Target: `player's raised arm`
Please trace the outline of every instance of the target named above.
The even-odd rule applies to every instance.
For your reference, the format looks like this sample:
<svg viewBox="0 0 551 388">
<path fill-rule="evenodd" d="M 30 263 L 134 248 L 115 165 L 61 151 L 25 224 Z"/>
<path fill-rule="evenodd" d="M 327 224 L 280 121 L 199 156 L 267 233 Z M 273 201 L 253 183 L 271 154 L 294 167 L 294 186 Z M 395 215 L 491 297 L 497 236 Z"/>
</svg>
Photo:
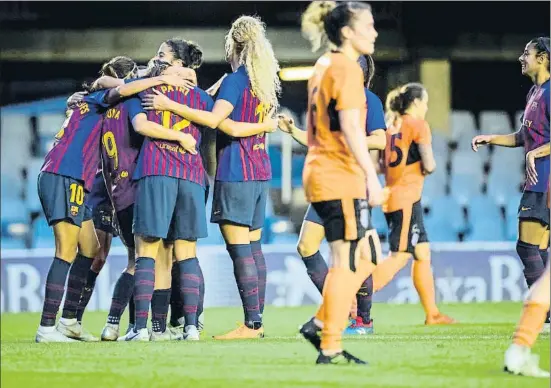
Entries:
<svg viewBox="0 0 551 388">
<path fill-rule="evenodd" d="M 471 146 L 473 151 L 477 152 L 479 147 L 481 146 L 490 144 L 498 146 L 513 148 L 520 147 L 524 145 L 522 130 L 522 128 L 515 132 L 510 134 L 504 135 L 479 135 L 474 137 L 471 142 Z"/>
</svg>

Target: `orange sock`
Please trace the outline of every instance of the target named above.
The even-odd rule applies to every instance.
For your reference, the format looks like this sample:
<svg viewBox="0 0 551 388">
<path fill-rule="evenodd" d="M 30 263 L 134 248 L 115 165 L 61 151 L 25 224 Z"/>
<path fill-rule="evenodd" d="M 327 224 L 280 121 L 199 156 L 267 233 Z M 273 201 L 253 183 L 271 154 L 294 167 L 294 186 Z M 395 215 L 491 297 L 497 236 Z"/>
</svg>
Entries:
<svg viewBox="0 0 551 388">
<path fill-rule="evenodd" d="M 513 343 L 523 346 L 531 348 L 535 342 L 539 333 L 540 333 L 543 327 L 549 307 L 548 305 L 544 305 L 530 301 L 526 301 L 524 305 L 522 316 L 514 334 Z"/>
<path fill-rule="evenodd" d="M 350 302 L 357 288 L 354 288 L 355 273 L 348 269 L 340 268 L 330 268 L 325 284 L 324 290 L 323 305 L 317 313 L 324 310 L 324 326 L 322 332 L 321 349 L 330 353 L 342 351 L 342 333 L 346 326 L 350 306 Z"/>
<path fill-rule="evenodd" d="M 406 253 L 399 253 L 390 256 L 378 264 L 373 272 L 373 291 L 376 292 L 381 289 L 388 284 L 401 269 L 407 264 L 409 259 L 410 259 L 411 255 Z"/>
<path fill-rule="evenodd" d="M 435 289 L 433 273 L 432 272 L 430 260 L 414 260 L 412 267 L 412 276 L 414 285 L 418 293 L 426 315 L 430 317 L 438 314 L 439 312 L 435 299 Z"/>
</svg>

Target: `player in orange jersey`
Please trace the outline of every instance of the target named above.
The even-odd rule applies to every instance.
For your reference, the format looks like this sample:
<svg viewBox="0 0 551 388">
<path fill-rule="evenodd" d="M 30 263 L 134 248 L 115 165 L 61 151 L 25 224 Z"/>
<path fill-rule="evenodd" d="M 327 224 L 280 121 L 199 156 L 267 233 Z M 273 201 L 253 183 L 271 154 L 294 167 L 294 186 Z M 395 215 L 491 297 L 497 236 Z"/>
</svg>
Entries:
<svg viewBox="0 0 551 388">
<path fill-rule="evenodd" d="M 372 54 L 377 35 L 370 5 L 358 2 L 345 2 L 333 7 L 319 8 L 327 39 L 334 45 L 335 50 L 322 56 L 316 63 L 314 73 L 308 82 L 308 113 L 307 117 L 308 149 L 303 175 L 303 179 L 307 198 L 323 221 L 326 238 L 330 246 L 332 261 L 323 291 L 323 302 L 315 317 L 301 327 L 301 334 L 314 345 L 319 352 L 316 364 L 356 363 L 361 365 L 366 363 L 344 351 L 341 344 L 342 333 L 346 326 L 351 301 L 363 282 L 371 273 L 375 267 L 371 260 L 371 252 L 375 250 L 373 239 L 365 239 L 369 218 L 366 186 L 369 196 L 369 204 L 373 206 L 380 205 L 383 200 L 383 191 L 378 181 L 375 168 L 369 156 L 365 133 L 366 109 L 366 99 L 363 86 L 363 72 L 357 62 L 360 55 Z M 321 328 L 321 338 L 317 335 Z"/>
<path fill-rule="evenodd" d="M 514 374 L 535 377 L 550 378 L 549 372 L 540 369 L 538 365 L 539 361 L 539 356 L 531 354 L 531 350 L 536 340 L 538 335 L 542 330 L 550 305 L 551 295 L 550 297 L 551 279 L 549 262 L 547 264 L 545 270 L 539 279 L 534 283 L 530 289 L 528 297 L 524 305 L 522 316 L 514 334 L 513 342 L 509 347 L 505 354 L 504 367 L 504 371 Z"/>
<path fill-rule="evenodd" d="M 440 313 L 435 300 L 435 288 L 431 265 L 430 247 L 423 221 L 423 211 L 420 203 L 425 176 L 433 172 L 436 167 L 431 144 L 431 132 L 425 117 L 428 110 L 428 93 L 422 84 L 410 83 L 390 93 L 387 99 L 387 144 L 384 153 L 384 164 L 386 183 L 391 193 L 383 208 L 389 228 L 390 257 L 380 263 L 373 275 L 374 288 L 375 292 L 385 286 L 394 276 L 413 257 L 412 273 L 413 281 L 426 314 L 425 324 L 448 324 L 456 322 L 449 317 Z"/>
</svg>

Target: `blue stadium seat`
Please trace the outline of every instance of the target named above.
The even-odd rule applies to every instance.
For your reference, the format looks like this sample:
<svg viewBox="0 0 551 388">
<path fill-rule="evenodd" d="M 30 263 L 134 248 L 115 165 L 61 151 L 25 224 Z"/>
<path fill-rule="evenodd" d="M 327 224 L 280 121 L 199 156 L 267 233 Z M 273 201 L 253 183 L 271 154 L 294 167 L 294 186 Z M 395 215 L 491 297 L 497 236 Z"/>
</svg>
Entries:
<svg viewBox="0 0 551 388">
<path fill-rule="evenodd" d="M 505 237 L 505 228 L 499 207 L 491 197 L 486 195 L 480 195 L 470 199 L 468 206 L 468 216 L 470 231 L 466 237 L 466 241 L 502 241 Z"/>
<path fill-rule="evenodd" d="M 388 233 L 388 226 L 386 220 L 386 219 L 382 210 L 380 207 L 376 207 L 371 210 L 371 220 L 373 227 L 378 231 L 376 232 L 380 235 L 387 235 Z"/>
<path fill-rule="evenodd" d="M 7 236 L 25 233 L 26 231 L 21 229 L 14 231 L 12 229 L 15 224 L 19 224 L 21 226 L 27 225 L 29 221 L 29 214 L 23 200 L 19 198 L 4 197 L 2 192 L 1 203 L 1 230 L 2 236 Z"/>
<path fill-rule="evenodd" d="M 281 160 L 282 156 L 280 148 L 274 146 L 270 146 L 268 150 L 269 150 L 269 156 L 271 164 L 272 174 L 271 187 L 277 188 L 281 188 L 282 184 L 281 180 L 282 170 L 282 165 Z"/>
<path fill-rule="evenodd" d="M 54 246 L 54 237 L 52 228 L 48 224 L 44 216 L 41 216 L 35 220 L 32 226 L 33 234 L 33 248 L 41 248 L 50 247 Z"/>
<path fill-rule="evenodd" d="M 450 179 L 450 194 L 462 205 L 466 205 L 470 198 L 480 194 L 482 187 L 482 177 L 473 176 L 465 175 L 452 175 Z"/>
<path fill-rule="evenodd" d="M 514 241 L 517 240 L 518 234 L 518 209 L 522 195 L 521 193 L 514 193 L 516 194 L 509 196 L 505 209 L 506 225 L 505 238 L 510 241 Z"/>
<path fill-rule="evenodd" d="M 449 152 L 449 138 L 445 135 L 441 133 L 434 131 L 432 133 L 432 144 L 433 150 L 435 154 L 445 154 Z"/>
<path fill-rule="evenodd" d="M 301 154 L 295 154 L 292 158 L 292 186 L 293 188 L 298 187 L 302 187 L 302 174 L 304 166 L 305 159 L 305 155 Z"/>
<path fill-rule="evenodd" d="M 39 158 L 33 158 L 27 165 L 27 178 L 25 184 L 25 190 L 26 204 L 29 212 L 39 212 L 41 209 L 41 205 L 38 194 L 37 185 L 37 181 L 39 173 L 43 163 L 43 159 Z"/>
<path fill-rule="evenodd" d="M 435 174 L 428 176 L 425 180 L 423 191 L 423 202 L 429 204 L 436 198 L 440 197 L 445 196 L 446 184 L 445 179 L 445 175 L 440 174 L 436 175 Z"/>
<path fill-rule="evenodd" d="M 427 231 L 430 241 L 441 242 L 457 241 L 459 233 L 465 229 L 465 223 L 462 208 L 454 198 L 449 196 L 442 196 L 433 199 L 429 204 L 429 213 L 424 218 L 425 227 Z"/>
<path fill-rule="evenodd" d="M 510 197 L 514 197 L 520 193 L 520 184 L 521 182 L 518 175 L 515 180 L 515 174 L 511 173 L 507 175 L 503 175 L 500 173 L 495 172 L 488 175 L 487 184 L 487 193 L 497 204 L 502 205 L 507 204 Z"/>
<path fill-rule="evenodd" d="M 1 248 L 2 250 L 9 249 L 23 249 L 25 248 L 23 240 L 18 238 L 2 237 L 1 240 Z"/>
</svg>

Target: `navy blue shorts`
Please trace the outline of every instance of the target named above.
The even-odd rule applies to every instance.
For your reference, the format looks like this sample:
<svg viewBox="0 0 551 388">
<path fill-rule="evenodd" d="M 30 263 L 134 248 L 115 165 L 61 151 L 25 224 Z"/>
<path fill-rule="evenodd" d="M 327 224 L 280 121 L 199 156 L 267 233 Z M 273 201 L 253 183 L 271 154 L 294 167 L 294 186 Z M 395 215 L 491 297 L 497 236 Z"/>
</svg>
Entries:
<svg viewBox="0 0 551 388">
<path fill-rule="evenodd" d="M 308 221 L 323 226 L 323 222 L 321 218 L 316 211 L 312 205 L 310 204 L 308 208 L 304 217 L 304 221 Z M 373 226 L 371 222 L 371 209 L 372 208 L 368 207 L 369 215 L 369 222 L 367 230 L 369 230 L 373 229 Z"/>
<path fill-rule="evenodd" d="M 88 194 L 85 190 L 82 182 L 76 179 L 64 176 L 46 172 L 41 172 L 38 177 L 38 194 L 47 222 L 51 226 L 61 221 L 69 222 L 79 227 L 82 227 L 82 222 L 87 221 L 92 219 L 92 210 L 84 205 L 85 198 Z"/>
<path fill-rule="evenodd" d="M 133 219 L 133 233 L 141 236 L 161 238 L 171 241 L 178 240 L 194 241 L 200 238 L 207 237 L 207 229 L 205 203 L 205 189 L 200 185 L 186 180 L 164 176 L 147 176 L 138 180 Z"/>
<path fill-rule="evenodd" d="M 134 213 L 134 205 L 131 205 L 118 212 L 116 217 L 118 230 L 118 234 L 122 241 L 125 246 L 129 248 L 135 248 L 134 236 L 133 233 L 132 228 Z"/>
<path fill-rule="evenodd" d="M 547 203 L 547 193 L 542 192 L 524 191 L 520 203 L 518 210 L 518 218 L 521 220 L 534 220 L 539 222 L 545 226 L 549 226 L 550 218 L 550 210 Z"/>
<path fill-rule="evenodd" d="M 252 230 L 256 230 L 263 227 L 265 219 L 265 211 L 269 187 L 269 181 L 257 181 L 235 182 L 216 181 L 214 187 L 211 220 L 212 223 L 223 223 L 227 222 L 247 226 Z"/>
</svg>

